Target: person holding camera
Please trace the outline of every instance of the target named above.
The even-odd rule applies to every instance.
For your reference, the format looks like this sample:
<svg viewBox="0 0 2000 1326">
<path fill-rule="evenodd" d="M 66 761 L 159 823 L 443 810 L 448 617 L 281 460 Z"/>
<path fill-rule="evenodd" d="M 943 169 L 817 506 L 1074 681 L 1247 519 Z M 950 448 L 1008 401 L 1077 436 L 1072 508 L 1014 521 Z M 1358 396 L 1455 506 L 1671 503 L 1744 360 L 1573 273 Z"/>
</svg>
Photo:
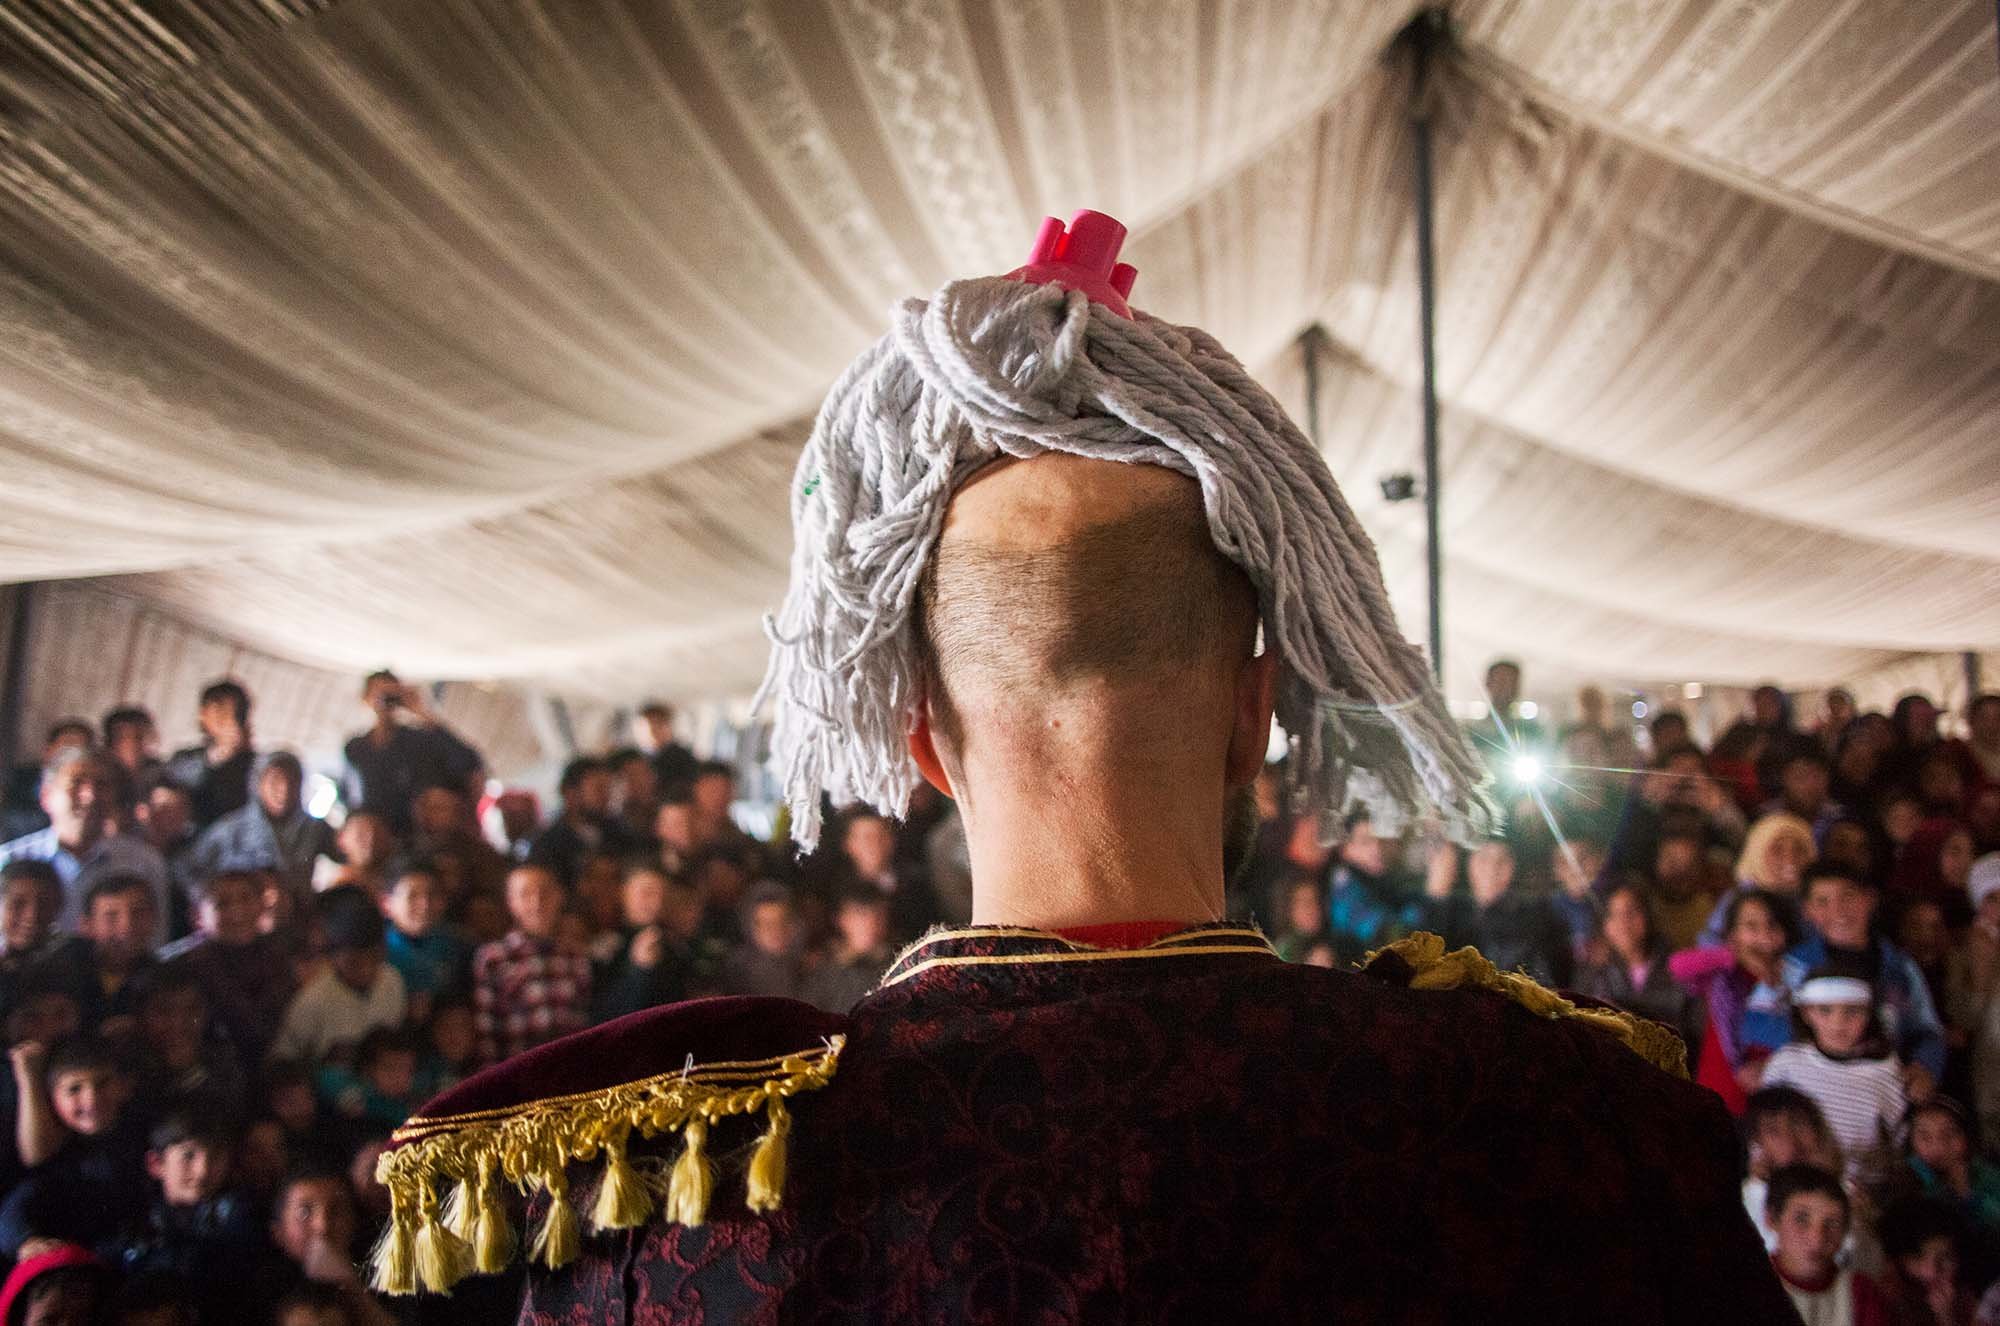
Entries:
<svg viewBox="0 0 2000 1326">
<path fill-rule="evenodd" d="M 364 809 L 382 814 L 400 837 L 411 830 L 412 804 L 417 793 L 432 787 L 447 787 L 476 800 L 484 770 L 483 756 L 444 725 L 431 709 L 420 689 L 402 682 L 392 671 L 380 670 L 366 677 L 361 699 L 374 718 L 371 727 L 346 742 L 342 797 L 350 811 Z"/>
</svg>

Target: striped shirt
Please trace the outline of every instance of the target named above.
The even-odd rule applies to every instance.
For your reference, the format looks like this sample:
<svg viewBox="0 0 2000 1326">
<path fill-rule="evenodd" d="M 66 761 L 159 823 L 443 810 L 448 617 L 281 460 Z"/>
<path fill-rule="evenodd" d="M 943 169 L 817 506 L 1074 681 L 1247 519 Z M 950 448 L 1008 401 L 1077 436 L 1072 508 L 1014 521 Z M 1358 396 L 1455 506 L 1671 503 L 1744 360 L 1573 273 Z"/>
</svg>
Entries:
<svg viewBox="0 0 2000 1326">
<path fill-rule="evenodd" d="M 1900 1067 L 1896 1058 L 1842 1060 L 1831 1058 L 1810 1042 L 1795 1041 L 1779 1049 L 1769 1060 L 1761 1083 L 1765 1087 L 1790 1085 L 1814 1099 L 1845 1156 L 1847 1177 L 1867 1185 L 1886 1178 L 1891 1158 L 1890 1141 L 1903 1118 L 1907 1103 Z"/>
</svg>

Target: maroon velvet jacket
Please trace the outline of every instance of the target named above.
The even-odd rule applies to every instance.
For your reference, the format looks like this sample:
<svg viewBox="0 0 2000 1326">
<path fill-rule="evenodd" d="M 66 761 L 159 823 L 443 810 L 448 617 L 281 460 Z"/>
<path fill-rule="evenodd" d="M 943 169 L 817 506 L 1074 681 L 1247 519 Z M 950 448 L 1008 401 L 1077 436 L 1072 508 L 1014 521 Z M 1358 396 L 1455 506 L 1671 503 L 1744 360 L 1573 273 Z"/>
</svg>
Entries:
<svg viewBox="0 0 2000 1326">
<path fill-rule="evenodd" d="M 1279 963 L 1252 930 L 1222 926 L 1181 931 L 1141 950 L 1092 951 L 1037 932 L 991 928 L 937 934 L 912 949 L 845 1021 L 771 1001 L 709 1001 L 664 1013 L 687 1036 L 706 1017 L 735 1054 L 749 1038 L 767 1049 L 796 1016 L 795 1039 L 817 1042 L 839 1025 L 847 1039 L 829 1085 L 793 1097 L 784 1209 L 764 1217 L 744 1209 L 740 1177 L 752 1130 L 710 1144 L 723 1170 L 706 1224 L 690 1229 L 656 1216 L 637 1230 L 585 1234 L 580 1258 L 559 1271 L 532 1270 L 523 1323 L 995 1323 L 1309 1321 L 1371 1322 L 1786 1323 L 1797 1320 L 1741 1207 L 1732 1126 L 1713 1094 L 1653 1067 L 1600 1027 L 1538 1016 L 1490 990 L 1415 991 L 1394 958 L 1361 975 Z M 713 1059 L 703 1044 L 673 1044 L 649 1057 Z M 587 1199 L 590 1165 L 573 1165 L 572 1186 Z"/>
</svg>

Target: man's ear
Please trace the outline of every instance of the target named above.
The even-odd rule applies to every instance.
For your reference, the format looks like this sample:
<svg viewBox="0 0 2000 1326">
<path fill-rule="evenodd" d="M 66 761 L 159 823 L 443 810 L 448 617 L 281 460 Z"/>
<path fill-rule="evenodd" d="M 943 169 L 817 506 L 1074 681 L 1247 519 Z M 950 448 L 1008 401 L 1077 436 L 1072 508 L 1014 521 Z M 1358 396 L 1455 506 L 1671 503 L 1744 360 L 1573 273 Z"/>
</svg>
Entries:
<svg viewBox="0 0 2000 1326">
<path fill-rule="evenodd" d="M 919 709 L 917 720 L 907 739 L 908 750 L 924 779 L 943 795 L 950 797 L 954 795 L 936 748 L 931 726 L 929 707 L 927 703 Z"/>
<path fill-rule="evenodd" d="M 1278 669 L 1276 650 L 1267 645 L 1264 652 L 1248 661 L 1238 674 L 1235 685 L 1231 735 L 1227 754 L 1226 786 L 1232 789 L 1247 785 L 1253 781 L 1264 764 L 1269 745 Z"/>
</svg>

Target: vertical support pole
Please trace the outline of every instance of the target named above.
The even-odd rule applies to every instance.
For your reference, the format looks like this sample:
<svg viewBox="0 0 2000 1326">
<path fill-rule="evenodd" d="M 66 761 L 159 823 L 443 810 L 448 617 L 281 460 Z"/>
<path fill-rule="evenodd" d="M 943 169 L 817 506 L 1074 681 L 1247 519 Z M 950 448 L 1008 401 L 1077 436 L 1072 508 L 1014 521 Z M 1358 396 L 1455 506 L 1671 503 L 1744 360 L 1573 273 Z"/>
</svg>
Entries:
<svg viewBox="0 0 2000 1326">
<path fill-rule="evenodd" d="M 0 665 L 0 769 L 11 769 L 23 756 L 20 741 L 27 700 L 26 693 L 33 622 L 33 606 L 36 587 L 34 583 L 19 583 L 12 587 L 5 656 Z M 41 752 L 38 746 L 31 757 L 39 760 Z"/>
<path fill-rule="evenodd" d="M 1982 677 L 1981 656 L 1977 651 L 1963 651 L 1961 660 L 1966 691 L 1968 711 L 1972 700 L 1978 697 L 1982 692 Z"/>
<path fill-rule="evenodd" d="M 1412 131 L 1417 258 L 1420 302 L 1420 343 L 1422 362 L 1422 407 L 1429 605 L 1429 649 L 1434 678 L 1443 679 L 1440 435 L 1436 375 L 1435 336 L 1436 280 L 1434 246 L 1434 202 L 1430 79 L 1436 50 L 1443 40 L 1445 17 L 1441 10 L 1430 10 L 1418 15 L 1407 29 L 1414 62 L 1409 113 Z"/>
<path fill-rule="evenodd" d="M 1323 451 L 1320 417 L 1318 347 L 1320 332 L 1316 324 L 1307 328 L 1301 336 L 1305 389 L 1306 432 L 1316 451 Z"/>
</svg>

